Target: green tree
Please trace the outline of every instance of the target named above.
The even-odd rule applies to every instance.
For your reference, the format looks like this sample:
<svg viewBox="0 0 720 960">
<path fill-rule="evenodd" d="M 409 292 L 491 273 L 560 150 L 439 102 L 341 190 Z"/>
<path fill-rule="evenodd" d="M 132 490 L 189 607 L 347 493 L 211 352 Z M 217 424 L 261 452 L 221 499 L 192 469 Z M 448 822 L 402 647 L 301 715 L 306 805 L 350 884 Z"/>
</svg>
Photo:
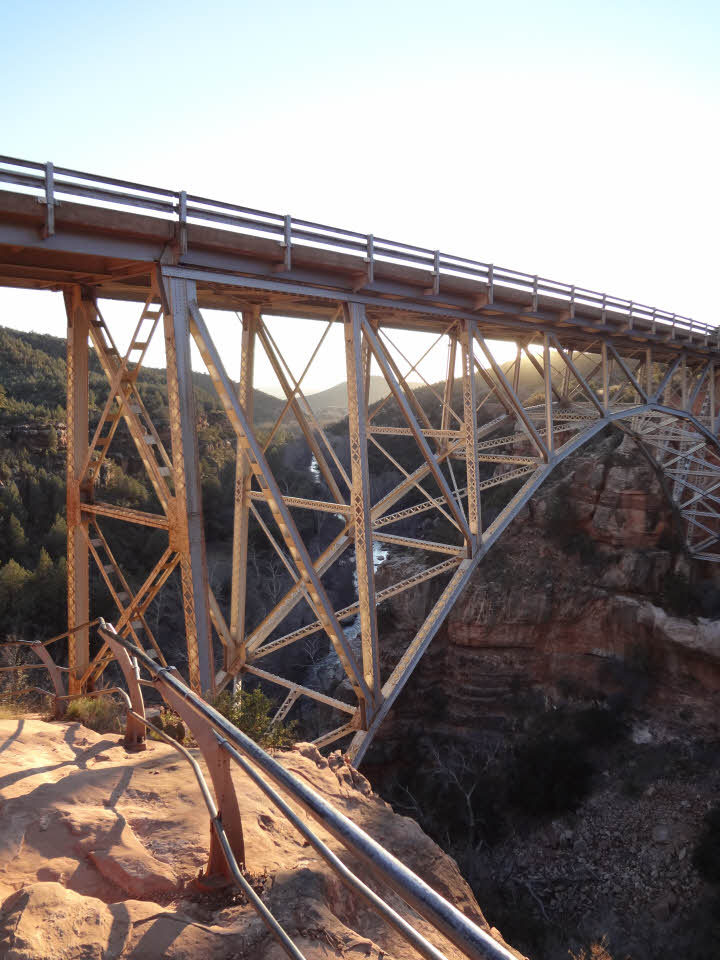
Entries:
<svg viewBox="0 0 720 960">
<path fill-rule="evenodd" d="M 293 724 L 272 723 L 273 704 L 260 688 L 256 688 L 251 691 L 239 690 L 233 695 L 226 691 L 219 695 L 214 703 L 215 708 L 240 730 L 245 733 L 264 748 L 285 748 L 291 746 L 295 739 Z"/>
<path fill-rule="evenodd" d="M 12 625 L 18 622 L 24 617 L 26 600 L 26 590 L 31 578 L 31 574 L 15 560 L 11 559 L 0 568 L 0 617 L 8 633 Z"/>
<path fill-rule="evenodd" d="M 65 518 L 58 512 L 45 540 L 45 545 L 47 549 L 52 556 L 59 556 L 65 554 L 67 543 L 67 524 Z"/>
<path fill-rule="evenodd" d="M 54 563 L 47 551 L 42 547 L 36 570 L 32 576 L 31 588 L 26 588 L 25 611 L 26 617 L 43 636 L 49 636 L 61 632 L 65 618 L 66 586 L 66 567 L 64 557 Z"/>
<path fill-rule="evenodd" d="M 27 538 L 23 527 L 14 512 L 9 519 L 7 527 L 7 540 L 10 556 L 17 558 L 23 558 L 27 547 Z"/>
<path fill-rule="evenodd" d="M 57 453 L 58 447 L 58 435 L 55 427 L 51 425 L 49 428 L 47 436 L 47 452 L 52 454 Z"/>
</svg>

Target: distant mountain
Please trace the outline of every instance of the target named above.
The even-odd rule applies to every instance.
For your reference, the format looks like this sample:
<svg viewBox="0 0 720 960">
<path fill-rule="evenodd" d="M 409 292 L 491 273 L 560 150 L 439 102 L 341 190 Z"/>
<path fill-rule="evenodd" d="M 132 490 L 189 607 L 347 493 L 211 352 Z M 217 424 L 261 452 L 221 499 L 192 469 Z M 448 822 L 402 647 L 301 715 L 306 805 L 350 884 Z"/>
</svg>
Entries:
<svg viewBox="0 0 720 960">
<path fill-rule="evenodd" d="M 343 382 L 330 388 L 311 395 L 307 397 L 308 402 L 319 421 L 325 423 L 333 423 L 348 415 L 347 383 Z M 369 403 L 373 404 L 384 398 L 390 391 L 384 378 L 380 376 L 371 376 L 369 390 Z"/>
</svg>

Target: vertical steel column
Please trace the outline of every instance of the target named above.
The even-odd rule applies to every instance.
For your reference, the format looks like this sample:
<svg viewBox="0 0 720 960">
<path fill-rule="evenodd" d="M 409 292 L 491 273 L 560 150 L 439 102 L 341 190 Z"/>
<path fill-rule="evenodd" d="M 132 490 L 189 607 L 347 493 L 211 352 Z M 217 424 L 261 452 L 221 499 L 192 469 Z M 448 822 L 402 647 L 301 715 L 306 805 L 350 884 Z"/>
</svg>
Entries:
<svg viewBox="0 0 720 960">
<path fill-rule="evenodd" d="M 367 409 L 366 382 L 363 360 L 362 328 L 365 312 L 364 306 L 351 302 L 346 310 L 344 328 L 346 353 L 350 454 L 352 475 L 351 516 L 354 527 L 355 552 L 360 614 L 364 678 L 377 706 L 380 700 L 380 674 L 371 513 L 371 496 L 367 452 Z"/>
<path fill-rule="evenodd" d="M 548 452 L 548 461 L 552 457 L 554 449 L 554 433 L 553 400 L 552 368 L 550 354 L 550 343 L 548 334 L 544 331 L 543 338 L 544 389 L 546 441 Z"/>
<path fill-rule="evenodd" d="M 476 333 L 476 321 L 467 319 L 462 336 L 462 367 L 466 474 L 467 486 L 468 522 L 472 539 L 468 553 L 471 557 L 476 551 L 482 529 L 479 481 L 477 466 L 478 443 L 477 426 L 477 405 L 474 354 L 474 341 Z"/>
<path fill-rule="evenodd" d="M 66 510 L 67 516 L 67 596 L 69 636 L 68 640 L 69 694 L 81 693 L 81 680 L 89 665 L 89 628 L 75 630 L 76 625 L 89 622 L 89 554 L 88 541 L 81 512 L 81 494 L 80 483 L 89 445 L 88 394 L 89 384 L 89 362 L 88 339 L 90 325 L 95 317 L 94 301 L 83 297 L 80 286 L 75 286 L 64 293 L 67 318 L 67 455 L 66 468 L 67 490 Z"/>
<path fill-rule="evenodd" d="M 244 454 L 241 440 L 237 438 L 232 567 L 231 608 L 231 621 L 230 630 L 235 648 L 234 652 L 226 651 L 226 668 L 240 652 L 244 663 L 248 535 L 250 499 L 252 472 L 247 458 Z M 241 363 L 238 399 L 251 423 L 253 419 L 253 383 L 256 330 L 260 315 L 259 308 L 254 307 L 242 311 Z"/>
<path fill-rule="evenodd" d="M 709 378 L 709 429 L 714 433 L 716 429 L 715 425 L 716 417 L 715 411 L 716 407 L 715 390 L 716 392 L 716 366 L 714 361 L 712 360 Z"/>
<path fill-rule="evenodd" d="M 457 346 L 457 336 L 451 333 L 449 338 L 448 359 L 446 378 L 443 400 L 443 406 L 441 416 L 441 430 L 445 431 L 450 428 L 450 413 L 452 406 Z M 442 448 L 445 449 L 448 445 L 447 438 L 443 437 L 441 441 Z"/>
<path fill-rule="evenodd" d="M 601 357 L 602 379 L 603 405 L 606 416 L 609 412 L 610 392 L 610 373 L 608 361 L 608 355 L 607 344 L 604 340 L 601 344 Z"/>
<path fill-rule="evenodd" d="M 567 400 L 569 395 L 570 377 L 570 368 L 567 364 L 565 365 L 562 388 L 562 395 L 563 399 Z M 574 351 L 572 349 L 567 353 L 571 362 L 572 362 Z"/>
<path fill-rule="evenodd" d="M 208 585 L 202 510 L 199 460 L 190 357 L 190 320 L 188 300 L 195 297 L 195 282 L 172 278 L 167 283 L 170 311 L 164 317 L 168 394 L 173 459 L 174 499 L 170 515 L 170 542 L 180 555 L 182 588 L 190 682 L 192 689 L 202 694 L 214 691 L 214 670 L 208 600 Z"/>
</svg>

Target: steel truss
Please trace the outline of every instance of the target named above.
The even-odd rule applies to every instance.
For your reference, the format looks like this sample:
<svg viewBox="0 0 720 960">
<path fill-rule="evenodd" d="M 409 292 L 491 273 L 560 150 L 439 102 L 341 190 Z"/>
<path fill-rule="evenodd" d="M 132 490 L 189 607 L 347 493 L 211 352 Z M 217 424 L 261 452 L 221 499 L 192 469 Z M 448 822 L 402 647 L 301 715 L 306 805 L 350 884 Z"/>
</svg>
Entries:
<svg viewBox="0 0 720 960">
<path fill-rule="evenodd" d="M 359 764 L 382 721 L 483 557 L 559 463 L 610 424 L 623 427 L 653 461 L 683 522 L 689 552 L 700 560 L 720 561 L 720 457 L 716 360 L 686 349 L 670 354 L 649 344 L 618 345 L 602 334 L 581 349 L 566 343 L 558 326 L 508 334 L 515 346 L 515 359 L 501 365 L 483 332 L 482 317 L 451 319 L 416 362 L 397 346 L 398 314 L 386 328 L 381 311 L 347 299 L 320 313 L 323 331 L 304 370 L 294 372 L 256 297 L 239 285 L 236 304 L 240 321 L 237 387 L 214 343 L 199 304 L 194 275 L 176 266 L 157 266 L 127 352 L 121 356 L 97 304 L 97 292 L 77 287 L 68 290 L 68 600 L 71 694 L 96 683 L 113 654 L 104 646 L 89 658 L 89 562 L 95 564 L 118 610 L 117 632 L 165 662 L 145 614 L 175 568 L 180 574 L 191 687 L 208 695 L 249 674 L 279 688 L 283 698 L 274 720 L 283 721 L 302 697 L 340 715 L 315 742 L 322 746 L 345 739 L 350 757 Z M 200 474 L 190 369 L 190 340 L 195 342 L 237 439 L 231 598 L 226 612 L 209 587 L 200 494 Z M 332 329 L 342 328 L 348 395 L 347 435 L 342 442 L 322 428 L 301 387 Z M 156 496 L 157 512 L 131 510 L 95 499 L 98 476 L 121 419 L 126 424 Z M 106 519 L 143 525 L 167 533 L 167 547 L 134 594 L 102 529 Z M 293 496 L 273 473 L 265 451 L 283 421 L 291 416 L 317 467 L 319 494 L 312 498 Z M 260 530 L 287 572 L 287 590 L 256 624 L 246 617 L 250 528 Z M 434 604 L 405 650 L 394 648 L 379 626 L 377 610 L 384 600 L 437 578 L 441 584 Z M 137 378 L 152 338 L 161 328 L 165 339 L 171 448 L 168 452 L 140 397 Z M 337 691 L 314 689 L 293 667 L 298 642 L 324 634 L 347 679 Z M 253 366 L 258 348 L 266 354 L 287 403 L 263 445 L 253 418 Z M 292 516 L 299 510 L 338 517 L 342 529 L 313 557 Z M 108 395 L 92 437 L 88 430 L 88 337 L 108 382 Z M 351 550 L 358 598 L 336 610 L 325 574 Z M 388 544 L 404 574 L 391 583 L 376 584 L 375 549 Z M 444 350 L 446 358 L 445 384 L 411 387 L 409 377 L 423 381 L 422 362 Z M 371 461 L 395 476 L 394 486 L 375 497 Z M 369 403 L 370 370 L 384 378 L 388 396 L 373 407 Z"/>
</svg>

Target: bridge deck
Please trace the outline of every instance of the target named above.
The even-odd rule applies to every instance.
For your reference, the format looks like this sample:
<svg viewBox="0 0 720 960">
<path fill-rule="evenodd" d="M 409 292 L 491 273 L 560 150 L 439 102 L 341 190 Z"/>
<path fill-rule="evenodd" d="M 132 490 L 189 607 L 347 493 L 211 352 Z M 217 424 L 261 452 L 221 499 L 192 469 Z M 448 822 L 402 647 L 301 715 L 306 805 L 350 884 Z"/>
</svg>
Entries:
<svg viewBox="0 0 720 960">
<path fill-rule="evenodd" d="M 473 317 L 481 323 L 484 335 L 493 338 L 531 336 L 538 327 L 560 329 L 567 347 L 586 346 L 601 334 L 625 345 L 655 344 L 661 356 L 685 348 L 699 354 L 720 354 L 719 329 L 628 301 L 482 263 L 336 229 L 164 191 L 148 199 L 149 189 L 127 183 L 130 193 L 88 186 L 87 180 L 118 185 L 123 183 L 62 170 L 76 179 L 61 180 L 4 170 L 6 163 L 45 171 L 45 166 L 0 158 L 0 180 L 19 185 L 15 189 L 0 191 L 0 285 L 55 290 L 77 282 L 98 288 L 101 297 L 134 301 L 146 298 L 150 266 L 163 258 L 197 282 L 200 306 L 232 310 L 253 301 L 266 313 L 318 317 L 331 315 L 339 301 L 352 299 L 365 303 L 369 317 L 390 325 L 441 331 L 454 319 Z M 118 208 L 122 205 L 153 208 L 152 214 Z M 85 197 L 85 202 L 56 198 L 66 193 Z M 52 214 L 43 201 L 49 194 Z"/>
</svg>

